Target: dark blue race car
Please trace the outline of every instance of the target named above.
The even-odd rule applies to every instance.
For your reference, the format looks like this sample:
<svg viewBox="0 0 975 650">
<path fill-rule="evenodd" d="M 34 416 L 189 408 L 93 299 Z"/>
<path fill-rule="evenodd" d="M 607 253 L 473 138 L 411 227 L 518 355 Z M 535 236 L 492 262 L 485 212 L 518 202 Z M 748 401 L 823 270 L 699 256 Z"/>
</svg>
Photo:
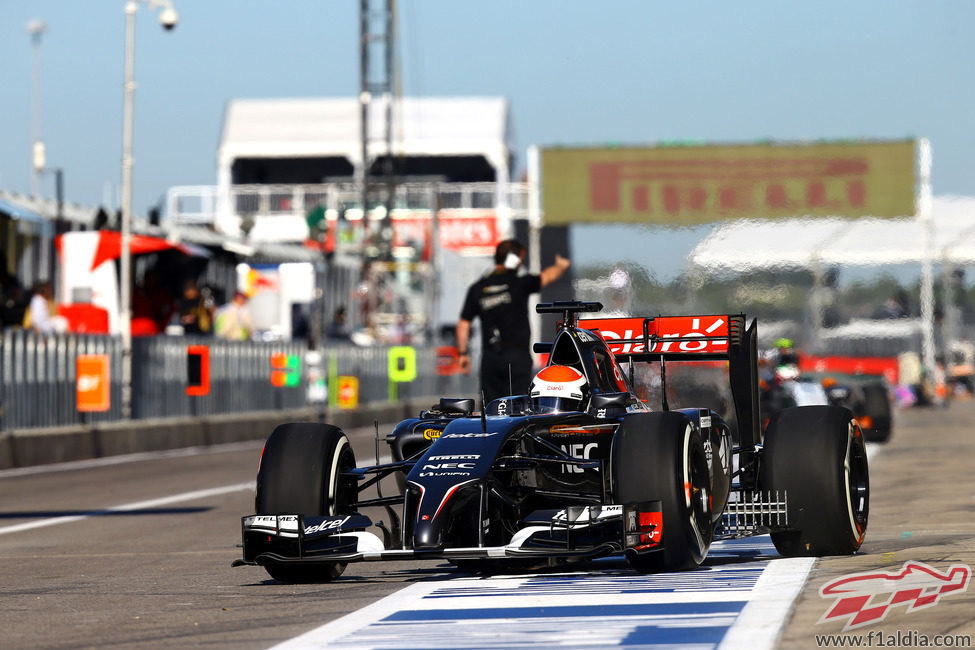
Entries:
<svg viewBox="0 0 975 650">
<path fill-rule="evenodd" d="M 579 315 L 600 311 L 600 303 L 563 302 L 540 304 L 536 310 L 563 315 L 553 341 L 534 346 L 549 359 L 525 393 L 497 399 L 476 411 L 473 398 L 442 398 L 436 406 L 402 422 L 385 437 L 393 462 L 358 467 L 348 439 L 339 428 L 322 423 L 294 423 L 278 426 L 266 441 L 257 478 L 256 513 L 242 518 L 243 556 L 234 565 L 261 565 L 276 580 L 292 582 L 325 581 L 339 577 L 348 563 L 363 561 L 446 559 L 467 570 L 496 571 L 560 565 L 619 554 L 642 573 L 692 568 L 704 561 L 713 540 L 769 533 L 782 555 L 847 555 L 859 549 L 868 522 L 869 480 L 863 436 L 850 410 L 835 406 L 785 408 L 763 432 L 760 424 L 755 320 L 748 326 L 743 315 L 579 319 Z M 719 362 L 727 368 L 737 424 L 735 435 L 720 414 L 708 408 L 670 409 L 664 396 L 659 409 L 651 409 L 635 387 L 635 369 L 653 363 L 665 397 L 668 364 Z M 374 521 L 363 512 L 385 509 L 387 522 Z"/>
</svg>

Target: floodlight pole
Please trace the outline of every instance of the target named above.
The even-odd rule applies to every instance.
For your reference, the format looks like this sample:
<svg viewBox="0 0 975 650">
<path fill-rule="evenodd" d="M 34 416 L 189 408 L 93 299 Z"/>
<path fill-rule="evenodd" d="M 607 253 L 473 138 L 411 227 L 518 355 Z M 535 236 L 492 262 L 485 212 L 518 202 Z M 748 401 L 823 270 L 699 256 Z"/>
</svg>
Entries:
<svg viewBox="0 0 975 650">
<path fill-rule="evenodd" d="M 134 93 L 135 17 L 139 1 L 148 4 L 151 9 L 164 8 L 160 18 L 164 28 L 169 32 L 175 25 L 178 18 L 170 0 L 130 0 L 125 4 L 126 24 L 123 128 L 122 183 L 121 213 L 120 270 L 119 323 L 122 340 L 122 367 L 121 371 L 122 417 L 128 420 L 131 416 L 132 344 L 131 335 L 131 299 L 132 269 L 131 256 L 132 182 L 133 159 L 132 152 Z"/>
<path fill-rule="evenodd" d="M 31 37 L 32 47 L 32 91 L 31 95 L 32 133 L 32 195 L 36 198 L 40 198 L 41 188 L 41 174 L 46 164 L 45 158 L 46 154 L 41 132 L 42 110 L 41 53 L 42 36 L 46 28 L 46 24 L 38 19 L 31 19 L 26 26 L 26 30 Z"/>
<path fill-rule="evenodd" d="M 132 270 L 130 249 L 131 229 L 132 173 L 133 161 L 132 157 L 134 78 L 135 20 L 137 5 L 135 1 L 130 1 L 125 4 L 126 25 L 123 129 L 122 184 L 120 261 L 120 328 L 122 339 L 122 417 L 126 419 L 131 418 L 131 356 L 132 352 L 131 333 L 131 301 L 130 290 Z"/>
</svg>

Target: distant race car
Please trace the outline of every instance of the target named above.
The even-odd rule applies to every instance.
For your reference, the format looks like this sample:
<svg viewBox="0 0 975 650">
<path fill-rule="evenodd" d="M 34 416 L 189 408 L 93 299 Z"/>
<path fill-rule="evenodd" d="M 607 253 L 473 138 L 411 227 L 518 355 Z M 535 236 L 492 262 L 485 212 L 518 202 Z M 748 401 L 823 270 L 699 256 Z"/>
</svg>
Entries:
<svg viewBox="0 0 975 650">
<path fill-rule="evenodd" d="M 276 580 L 288 582 L 327 581 L 340 575 L 348 563 L 363 561 L 446 559 L 467 570 L 491 571 L 552 566 L 619 554 L 638 572 L 690 569 L 704 561 L 713 540 L 768 534 L 783 556 L 852 554 L 861 546 L 867 525 L 869 502 L 868 462 L 861 430 L 849 409 L 830 405 L 787 408 L 777 414 L 763 434 L 760 424 L 755 320 L 747 328 L 744 315 L 579 319 L 579 313 L 599 312 L 600 303 L 561 302 L 538 305 L 537 311 L 563 314 L 553 342 L 534 346 L 550 356 L 527 393 L 496 399 L 476 413 L 473 398 L 441 398 L 438 405 L 398 424 L 386 437 L 393 462 L 357 467 L 349 440 L 339 428 L 322 423 L 289 423 L 276 428 L 265 443 L 257 479 L 256 513 L 242 518 L 243 557 L 233 565 L 260 565 Z M 661 410 L 651 410 L 634 389 L 634 369 L 639 363 L 659 364 L 659 382 L 666 388 L 668 363 L 725 360 L 737 419 L 737 441 L 721 415 L 707 408 L 669 409 L 664 389 Z M 384 507 L 390 521 L 374 523 L 363 510 Z M 384 495 L 378 484 L 385 477 L 396 477 L 397 493 Z"/>
<path fill-rule="evenodd" d="M 845 406 L 853 412 L 863 433 L 865 440 L 869 442 L 887 442 L 891 436 L 893 425 L 893 410 L 890 390 L 884 377 L 880 375 L 810 372 L 804 374 L 811 380 L 819 381 L 824 389 L 830 404 Z"/>
</svg>

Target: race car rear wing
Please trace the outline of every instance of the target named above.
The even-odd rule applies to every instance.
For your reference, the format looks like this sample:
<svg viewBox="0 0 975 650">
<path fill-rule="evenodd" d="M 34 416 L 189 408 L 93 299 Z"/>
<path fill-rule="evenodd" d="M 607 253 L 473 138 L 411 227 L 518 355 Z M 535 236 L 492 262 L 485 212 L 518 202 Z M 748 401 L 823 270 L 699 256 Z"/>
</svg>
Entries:
<svg viewBox="0 0 975 650">
<path fill-rule="evenodd" d="M 578 319 L 578 327 L 595 332 L 602 338 L 618 361 L 643 361 L 650 362 L 718 360 L 727 360 L 729 364 L 729 380 L 739 425 L 740 447 L 748 449 L 761 440 L 761 424 L 759 406 L 757 351 L 757 323 L 755 319 L 747 326 L 744 314 L 733 315 L 663 316 L 644 318 L 610 318 Z"/>
<path fill-rule="evenodd" d="M 744 316 L 711 315 L 711 316 L 579 319 L 578 327 L 596 332 L 604 339 L 616 358 L 621 361 L 694 361 L 712 359 L 728 360 L 730 355 L 732 337 L 740 338 Z"/>
<path fill-rule="evenodd" d="M 744 316 L 707 315 L 703 316 L 685 316 L 638 318 L 614 318 L 580 319 L 577 327 L 598 333 L 619 361 L 678 361 L 729 360 L 735 344 L 740 345 L 744 329 Z"/>
</svg>

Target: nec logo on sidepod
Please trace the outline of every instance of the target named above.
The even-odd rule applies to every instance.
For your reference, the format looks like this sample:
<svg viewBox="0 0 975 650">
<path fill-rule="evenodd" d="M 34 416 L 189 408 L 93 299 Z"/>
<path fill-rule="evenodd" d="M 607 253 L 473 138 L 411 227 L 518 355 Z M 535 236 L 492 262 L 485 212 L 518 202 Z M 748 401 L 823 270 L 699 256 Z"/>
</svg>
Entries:
<svg viewBox="0 0 975 650">
<path fill-rule="evenodd" d="M 846 620 L 844 631 L 883 621 L 892 607 L 906 605 L 908 613 L 935 606 L 943 596 L 962 594 L 967 590 L 972 571 L 968 565 L 955 564 L 949 567 L 947 573 L 943 573 L 932 567 L 921 562 L 909 561 L 904 564 L 899 571 L 889 572 L 881 571 L 847 575 L 825 584 L 819 591 L 821 597 L 837 600 L 817 623 Z"/>
</svg>

